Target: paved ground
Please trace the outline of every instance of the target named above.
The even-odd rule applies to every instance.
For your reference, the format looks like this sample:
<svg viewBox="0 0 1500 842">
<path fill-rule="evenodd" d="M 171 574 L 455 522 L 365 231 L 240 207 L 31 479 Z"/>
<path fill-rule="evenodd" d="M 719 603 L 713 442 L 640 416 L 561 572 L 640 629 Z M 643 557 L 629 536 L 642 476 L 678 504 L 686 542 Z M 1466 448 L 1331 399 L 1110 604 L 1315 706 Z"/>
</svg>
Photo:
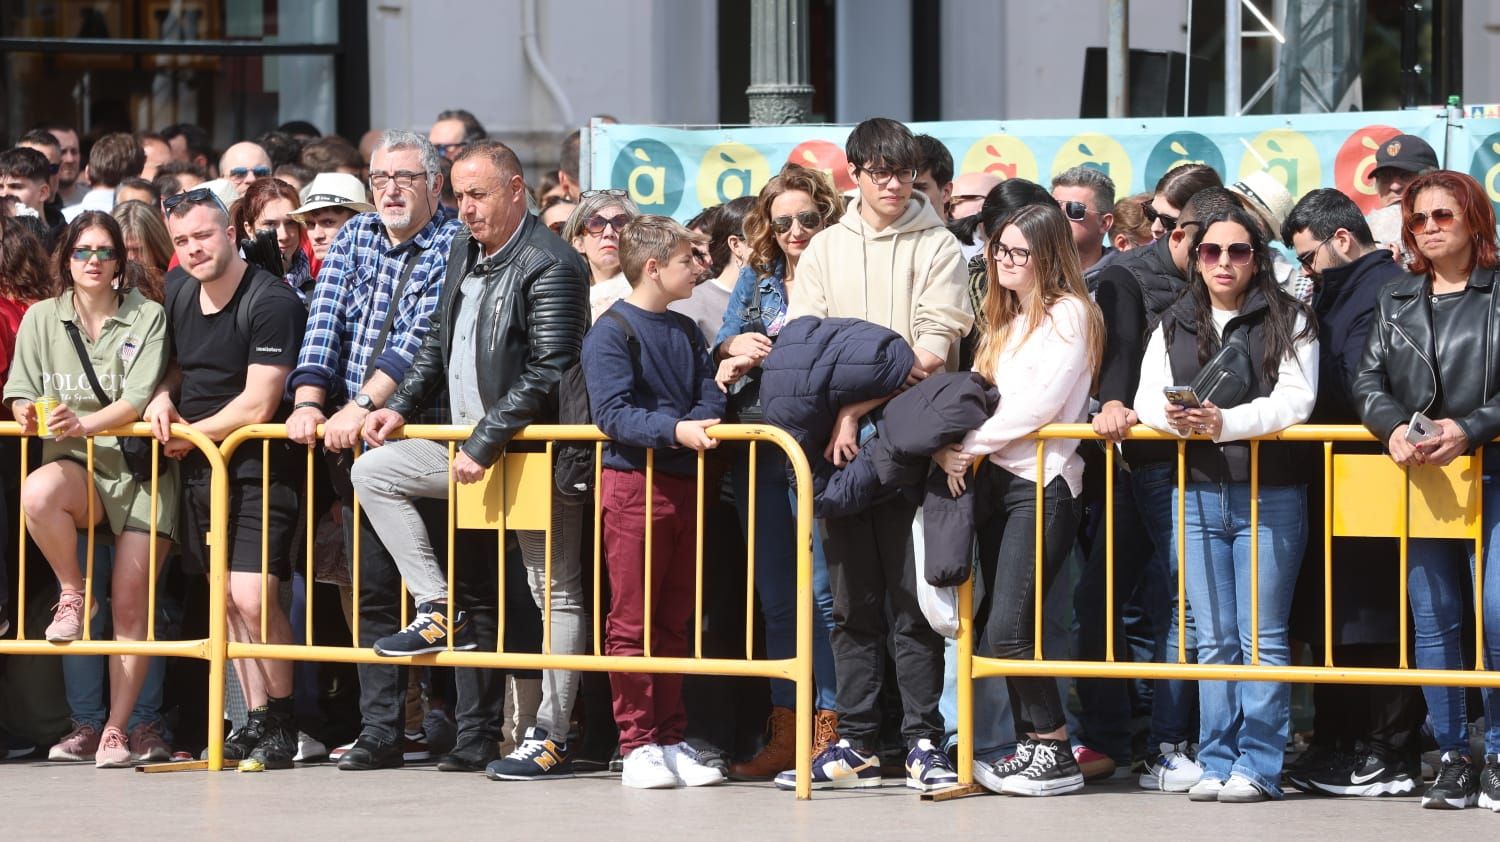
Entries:
<svg viewBox="0 0 1500 842">
<path fill-rule="evenodd" d="M 1460 840 L 1500 839 L 1500 815 L 1475 809 L 1458 812 L 1424 811 L 1415 799 L 1351 800 L 1316 799 L 1293 795 L 1283 802 L 1252 805 L 1195 804 L 1180 796 L 1140 791 L 1126 780 L 1091 786 L 1085 794 L 1035 800 L 987 796 L 927 804 L 897 782 L 876 791 L 818 793 L 806 804 L 762 784 L 732 784 L 697 790 L 639 791 L 622 788 L 616 776 L 601 774 L 541 784 L 491 782 L 479 775 L 440 774 L 430 767 L 369 773 L 340 773 L 328 766 L 259 774 L 190 772 L 154 775 L 42 763 L 0 764 L 0 840 L 125 838 L 238 839 L 531 839 L 698 839 L 726 842 L 739 839 L 832 840 L 991 838 L 1109 839 L 1189 832 L 1192 838 L 1344 839 L 1445 838 Z"/>
</svg>

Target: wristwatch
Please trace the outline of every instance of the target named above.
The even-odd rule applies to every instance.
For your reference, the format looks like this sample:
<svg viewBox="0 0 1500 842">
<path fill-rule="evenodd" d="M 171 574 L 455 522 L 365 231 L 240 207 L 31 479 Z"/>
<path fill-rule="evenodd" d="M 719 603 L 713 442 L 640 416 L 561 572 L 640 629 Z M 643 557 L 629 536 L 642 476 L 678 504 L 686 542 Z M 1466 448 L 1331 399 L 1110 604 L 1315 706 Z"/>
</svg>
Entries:
<svg viewBox="0 0 1500 842">
<path fill-rule="evenodd" d="M 356 394 L 352 402 L 357 406 L 369 412 L 374 412 L 377 408 L 373 400 L 366 394 L 362 392 Z"/>
</svg>

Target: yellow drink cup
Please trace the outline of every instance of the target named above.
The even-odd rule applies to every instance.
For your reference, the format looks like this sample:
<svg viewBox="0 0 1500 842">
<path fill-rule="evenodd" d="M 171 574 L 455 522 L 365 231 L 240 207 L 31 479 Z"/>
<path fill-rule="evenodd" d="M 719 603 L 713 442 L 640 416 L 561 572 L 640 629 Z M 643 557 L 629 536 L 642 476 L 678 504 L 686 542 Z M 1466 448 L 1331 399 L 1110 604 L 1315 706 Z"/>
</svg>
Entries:
<svg viewBox="0 0 1500 842">
<path fill-rule="evenodd" d="M 35 409 L 37 422 L 37 435 L 42 438 L 52 438 L 53 434 L 48 427 L 47 419 L 50 412 L 61 403 L 57 398 L 44 396 L 37 398 L 33 405 Z"/>
</svg>

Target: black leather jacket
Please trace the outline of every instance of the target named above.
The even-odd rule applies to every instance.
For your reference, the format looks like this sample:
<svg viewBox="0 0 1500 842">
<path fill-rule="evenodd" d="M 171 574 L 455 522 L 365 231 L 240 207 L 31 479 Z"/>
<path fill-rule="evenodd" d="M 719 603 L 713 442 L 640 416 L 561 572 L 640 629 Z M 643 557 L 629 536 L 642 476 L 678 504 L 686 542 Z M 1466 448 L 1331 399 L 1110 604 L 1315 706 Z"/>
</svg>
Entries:
<svg viewBox="0 0 1500 842">
<path fill-rule="evenodd" d="M 488 263 L 491 271 L 481 296 L 477 340 L 479 391 L 487 411 L 461 449 L 480 465 L 492 466 L 517 432 L 529 424 L 555 421 L 557 388 L 564 371 L 577 364 L 589 318 L 587 270 L 580 255 L 528 213 L 517 235 Z M 434 396 L 446 393 L 452 329 L 460 307 L 462 282 L 478 260 L 480 250 L 466 230 L 453 238 L 442 295 L 430 328 L 408 372 L 387 406 L 407 418 Z"/>
<path fill-rule="evenodd" d="M 1500 435 L 1500 367 L 1495 356 L 1500 353 L 1500 297 L 1495 294 L 1497 270 L 1474 269 L 1460 309 L 1459 329 L 1481 335 L 1484 349 L 1483 358 L 1453 369 L 1438 371 L 1431 312 L 1424 299 L 1430 290 L 1426 277 L 1405 274 L 1383 287 L 1378 302 L 1378 317 L 1363 355 L 1353 390 L 1362 422 L 1383 443 L 1418 410 L 1432 418 L 1435 411 L 1453 419 L 1468 437 L 1471 448 L 1488 443 Z M 1482 405 L 1455 405 L 1451 397 L 1483 393 Z M 1444 406 L 1435 408 L 1441 378 Z"/>
</svg>

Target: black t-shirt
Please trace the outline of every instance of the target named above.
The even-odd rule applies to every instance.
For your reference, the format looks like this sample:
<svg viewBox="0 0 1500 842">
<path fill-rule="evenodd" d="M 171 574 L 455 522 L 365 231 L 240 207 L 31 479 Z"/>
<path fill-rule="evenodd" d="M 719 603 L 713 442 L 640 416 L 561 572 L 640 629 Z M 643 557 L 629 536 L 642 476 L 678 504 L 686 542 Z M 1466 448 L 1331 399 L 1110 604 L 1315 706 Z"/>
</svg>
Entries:
<svg viewBox="0 0 1500 842">
<path fill-rule="evenodd" d="M 295 291 L 280 279 L 250 265 L 229 303 L 217 313 L 204 314 L 199 301 L 199 282 L 177 269 L 168 277 L 168 325 L 172 351 L 183 373 L 177 409 L 184 419 L 192 423 L 215 414 L 244 391 L 248 365 L 257 364 L 295 366 L 305 327 L 306 311 Z M 252 311 L 242 315 L 238 312 L 253 289 Z M 278 411 L 275 421 L 284 419 L 284 412 Z"/>
</svg>

